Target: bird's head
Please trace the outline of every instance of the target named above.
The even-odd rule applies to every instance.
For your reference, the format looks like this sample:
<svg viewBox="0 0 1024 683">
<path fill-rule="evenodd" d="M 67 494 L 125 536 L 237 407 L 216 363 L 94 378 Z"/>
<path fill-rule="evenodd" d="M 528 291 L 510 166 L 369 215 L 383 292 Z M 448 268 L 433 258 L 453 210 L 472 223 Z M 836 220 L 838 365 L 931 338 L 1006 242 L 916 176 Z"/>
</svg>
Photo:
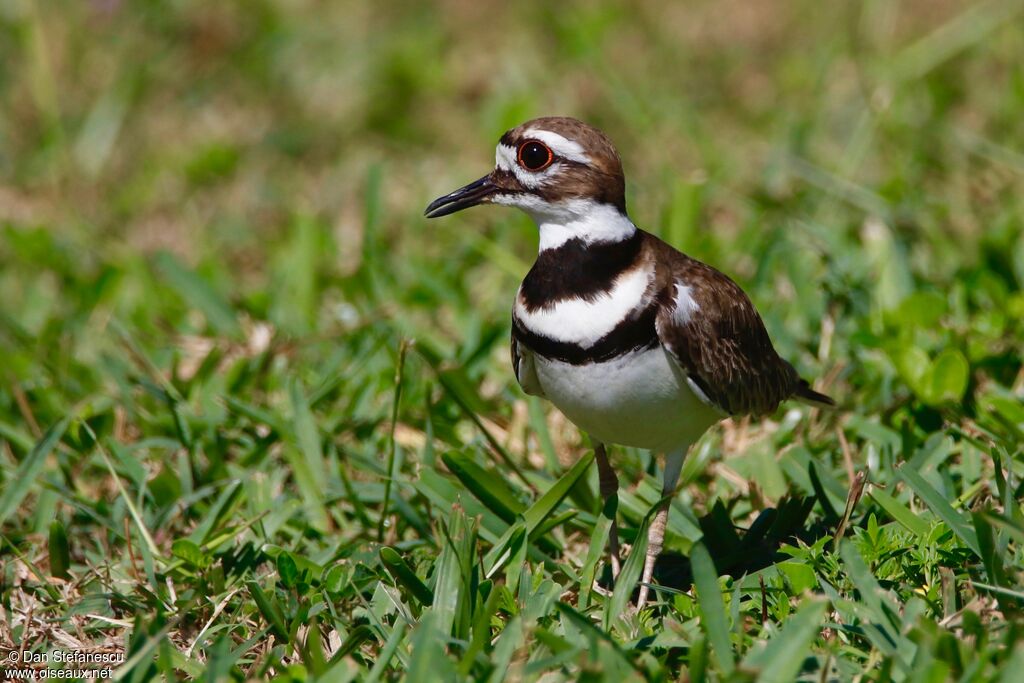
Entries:
<svg viewBox="0 0 1024 683">
<path fill-rule="evenodd" d="M 529 121 L 506 132 L 496 147 L 496 166 L 491 173 L 453 192 L 436 199 L 426 208 L 425 215 L 429 218 L 444 216 L 479 204 L 496 204 L 517 207 L 529 213 L 539 225 L 554 224 L 564 225 L 596 213 L 612 213 L 625 217 L 625 186 L 621 160 L 612 143 L 601 131 L 578 120 L 567 117 L 545 117 Z"/>
</svg>

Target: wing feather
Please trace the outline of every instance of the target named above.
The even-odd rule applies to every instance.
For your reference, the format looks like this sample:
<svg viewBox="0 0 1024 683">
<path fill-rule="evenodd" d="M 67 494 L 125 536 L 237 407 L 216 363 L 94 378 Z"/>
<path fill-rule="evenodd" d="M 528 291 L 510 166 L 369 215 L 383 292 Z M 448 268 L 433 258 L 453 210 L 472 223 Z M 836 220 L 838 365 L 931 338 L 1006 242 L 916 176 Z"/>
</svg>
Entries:
<svg viewBox="0 0 1024 683">
<path fill-rule="evenodd" d="M 759 314 L 742 289 L 721 272 L 672 250 L 660 295 L 660 306 L 656 327 L 661 342 L 710 404 L 731 415 L 760 415 L 774 411 L 781 402 L 796 394 L 802 383 L 794 368 L 777 354 Z"/>
</svg>

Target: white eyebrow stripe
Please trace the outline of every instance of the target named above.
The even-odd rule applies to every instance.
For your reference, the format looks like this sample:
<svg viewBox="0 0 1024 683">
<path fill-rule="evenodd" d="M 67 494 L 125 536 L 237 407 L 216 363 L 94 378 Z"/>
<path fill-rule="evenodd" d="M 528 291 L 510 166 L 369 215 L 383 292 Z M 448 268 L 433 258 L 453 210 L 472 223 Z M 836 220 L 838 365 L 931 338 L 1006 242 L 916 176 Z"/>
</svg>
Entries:
<svg viewBox="0 0 1024 683">
<path fill-rule="evenodd" d="M 513 171 L 517 166 L 516 151 L 513 147 L 499 143 L 496 148 L 496 166 L 500 169 L 507 171 Z"/>
<path fill-rule="evenodd" d="M 590 164 L 590 159 L 580 144 L 554 132 L 531 128 L 523 132 L 524 137 L 532 138 L 540 141 L 549 146 L 555 155 L 574 162 L 586 164 Z"/>
</svg>

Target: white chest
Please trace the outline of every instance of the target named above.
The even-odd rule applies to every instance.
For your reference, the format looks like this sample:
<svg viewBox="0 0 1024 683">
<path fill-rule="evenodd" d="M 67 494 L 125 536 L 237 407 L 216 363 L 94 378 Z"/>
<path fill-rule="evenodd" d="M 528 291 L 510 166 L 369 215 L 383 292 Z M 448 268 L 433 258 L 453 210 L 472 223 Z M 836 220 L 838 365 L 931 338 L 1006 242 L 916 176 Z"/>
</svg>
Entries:
<svg viewBox="0 0 1024 683">
<path fill-rule="evenodd" d="M 536 334 L 557 342 L 576 344 L 585 348 L 593 346 L 596 342 L 609 333 L 634 310 L 642 307 L 647 299 L 647 293 L 652 274 L 649 269 L 639 268 L 620 275 L 609 290 L 587 299 L 579 298 L 568 298 L 557 302 L 550 306 L 529 310 L 517 294 L 515 305 L 515 316 L 522 325 Z"/>
<path fill-rule="evenodd" d="M 637 351 L 609 361 L 577 365 L 534 357 L 537 378 L 546 397 L 579 427 L 599 441 L 662 451 L 685 447 L 697 440 L 710 427 L 724 416 L 703 402 L 692 390 L 685 375 L 661 346 L 655 348 Z"/>
</svg>

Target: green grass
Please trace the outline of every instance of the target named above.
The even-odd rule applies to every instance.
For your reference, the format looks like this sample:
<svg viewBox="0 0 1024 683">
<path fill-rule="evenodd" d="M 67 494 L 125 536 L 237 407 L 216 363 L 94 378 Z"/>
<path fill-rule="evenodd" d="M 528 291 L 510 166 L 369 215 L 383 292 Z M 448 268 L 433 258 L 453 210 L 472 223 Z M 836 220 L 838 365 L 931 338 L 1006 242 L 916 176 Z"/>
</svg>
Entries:
<svg viewBox="0 0 1024 683">
<path fill-rule="evenodd" d="M 517 3 L 17 2 L 0 4 L 0 578 L 0 652 L 109 647 L 127 656 L 117 674 L 129 680 L 644 680 L 1013 681 L 1024 666 L 1024 342 L 1024 7 L 1018 2 L 602 2 L 549 5 Z M 690 454 L 671 516 L 656 605 L 638 614 L 627 607 L 638 567 L 627 564 L 618 591 L 604 590 L 607 529 L 587 440 L 550 407 L 522 395 L 507 364 L 510 299 L 536 248 L 528 218 L 497 208 L 426 223 L 420 213 L 428 201 L 486 172 L 502 130 L 535 115 L 569 113 L 603 127 L 623 151 L 633 220 L 736 278 L 760 308 L 780 352 L 842 404 L 834 414 L 789 405 L 768 420 L 728 422 L 710 432 Z M 624 487 L 618 510 L 623 542 L 633 544 L 659 494 L 659 465 L 646 451 L 613 450 Z"/>
</svg>

